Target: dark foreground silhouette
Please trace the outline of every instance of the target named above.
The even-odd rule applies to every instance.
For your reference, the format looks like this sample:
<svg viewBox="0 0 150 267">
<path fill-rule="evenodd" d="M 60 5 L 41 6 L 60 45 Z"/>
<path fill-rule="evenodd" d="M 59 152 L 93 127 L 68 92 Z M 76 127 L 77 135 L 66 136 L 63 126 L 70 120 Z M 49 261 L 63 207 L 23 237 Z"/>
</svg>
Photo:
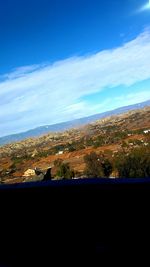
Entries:
<svg viewBox="0 0 150 267">
<path fill-rule="evenodd" d="M 35 173 L 37 176 L 42 175 L 43 177 L 42 181 L 43 180 L 44 181 L 48 181 L 52 179 L 51 173 L 51 169 L 53 168 L 49 167 L 46 171 L 46 172 L 43 171 L 38 168 L 35 168 Z"/>
<path fill-rule="evenodd" d="M 0 186 L 0 266 L 58 266 L 59 263 L 62 266 L 87 266 L 105 266 L 109 263 L 111 267 L 118 262 L 121 267 L 124 264 L 135 264 L 135 260 L 139 261 L 141 258 L 143 265 L 145 260 L 149 263 L 150 221 L 149 215 L 150 195 L 150 179 L 120 179 L 116 180 L 110 179 L 81 179 L 83 180 L 57 181 L 46 181 L 14 185 L 9 186 L 5 185 Z"/>
</svg>

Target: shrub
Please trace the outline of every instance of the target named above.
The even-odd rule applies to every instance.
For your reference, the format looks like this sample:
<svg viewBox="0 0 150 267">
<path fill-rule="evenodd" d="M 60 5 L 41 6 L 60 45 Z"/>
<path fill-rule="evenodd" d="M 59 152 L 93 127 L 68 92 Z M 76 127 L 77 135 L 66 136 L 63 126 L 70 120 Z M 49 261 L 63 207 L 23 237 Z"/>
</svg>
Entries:
<svg viewBox="0 0 150 267">
<path fill-rule="evenodd" d="M 88 178 L 89 177 L 109 177 L 112 171 L 112 166 L 109 160 L 104 157 L 104 155 L 98 155 L 94 152 L 93 152 L 83 158 L 86 164 L 85 171 L 84 171 Z"/>
<path fill-rule="evenodd" d="M 139 148 L 141 149 L 135 149 L 127 155 L 120 155 L 120 157 L 116 159 L 116 167 L 118 171 L 119 175 L 119 177 L 126 178 L 135 178 L 150 177 L 150 152 L 148 148 L 147 149 L 143 148 Z"/>
<path fill-rule="evenodd" d="M 75 175 L 74 171 L 70 169 L 70 167 L 68 163 L 60 163 L 58 166 L 57 172 L 57 176 L 64 179 L 70 179 L 74 177 Z"/>
<path fill-rule="evenodd" d="M 104 176 L 108 178 L 112 172 L 112 168 L 113 170 L 112 165 L 108 159 L 104 159 L 102 163 L 102 165 Z"/>
</svg>

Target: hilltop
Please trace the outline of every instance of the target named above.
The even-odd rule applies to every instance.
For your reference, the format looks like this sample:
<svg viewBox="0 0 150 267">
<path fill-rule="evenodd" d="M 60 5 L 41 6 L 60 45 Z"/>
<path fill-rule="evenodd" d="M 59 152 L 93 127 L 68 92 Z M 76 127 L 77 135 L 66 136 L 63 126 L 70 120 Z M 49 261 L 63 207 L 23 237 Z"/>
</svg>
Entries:
<svg viewBox="0 0 150 267">
<path fill-rule="evenodd" d="M 93 122 L 97 120 L 102 118 L 106 118 L 109 116 L 125 113 L 126 112 L 132 110 L 140 109 L 150 105 L 150 100 L 144 102 L 119 108 L 101 113 L 86 117 L 65 122 L 57 123 L 57 124 L 41 126 L 34 129 L 32 129 L 28 131 L 16 134 L 0 137 L 0 145 L 2 145 L 20 141 L 25 139 L 34 137 L 38 137 L 45 134 L 50 133 L 66 131 L 67 130 L 75 127 L 77 128 L 80 126 L 82 126 Z"/>
</svg>

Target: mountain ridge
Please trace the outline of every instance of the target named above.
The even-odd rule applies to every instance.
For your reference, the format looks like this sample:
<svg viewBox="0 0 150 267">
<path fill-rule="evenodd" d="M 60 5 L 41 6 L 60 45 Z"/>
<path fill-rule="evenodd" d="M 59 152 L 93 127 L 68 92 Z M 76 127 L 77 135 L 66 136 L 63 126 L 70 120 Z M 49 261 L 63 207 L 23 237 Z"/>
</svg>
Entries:
<svg viewBox="0 0 150 267">
<path fill-rule="evenodd" d="M 148 100 L 143 102 L 131 105 L 125 106 L 112 110 L 107 111 L 102 113 L 100 113 L 85 117 L 77 119 L 75 119 L 71 121 L 63 122 L 55 124 L 49 125 L 40 126 L 30 130 L 23 132 L 6 136 L 0 137 L 0 145 L 3 145 L 19 141 L 29 138 L 33 137 L 37 137 L 51 132 L 62 132 L 69 129 L 76 127 L 82 126 L 95 121 L 99 119 L 105 118 L 109 116 L 125 113 L 126 112 L 132 110 L 144 108 L 146 106 L 150 106 L 150 100 Z"/>
</svg>

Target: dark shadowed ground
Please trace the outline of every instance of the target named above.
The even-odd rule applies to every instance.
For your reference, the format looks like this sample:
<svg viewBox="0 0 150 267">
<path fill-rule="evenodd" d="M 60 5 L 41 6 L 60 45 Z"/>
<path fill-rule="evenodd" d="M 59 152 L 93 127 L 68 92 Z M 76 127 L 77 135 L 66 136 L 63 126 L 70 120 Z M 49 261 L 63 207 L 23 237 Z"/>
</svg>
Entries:
<svg viewBox="0 0 150 267">
<path fill-rule="evenodd" d="M 80 180 L 58 181 L 51 181 L 21 184 L 7 185 L 0 186 L 0 201 L 1 205 L 0 212 L 0 266 L 38 266 L 55 266 L 61 263 L 61 265 L 75 266 L 86 266 L 88 262 L 92 266 L 104 266 L 109 263 L 119 263 L 121 267 L 126 261 L 127 264 L 131 263 L 131 258 L 135 265 L 135 260 L 149 260 L 150 238 L 150 222 L 149 215 L 150 211 L 149 207 L 150 203 L 150 179 L 84 179 Z"/>
</svg>

